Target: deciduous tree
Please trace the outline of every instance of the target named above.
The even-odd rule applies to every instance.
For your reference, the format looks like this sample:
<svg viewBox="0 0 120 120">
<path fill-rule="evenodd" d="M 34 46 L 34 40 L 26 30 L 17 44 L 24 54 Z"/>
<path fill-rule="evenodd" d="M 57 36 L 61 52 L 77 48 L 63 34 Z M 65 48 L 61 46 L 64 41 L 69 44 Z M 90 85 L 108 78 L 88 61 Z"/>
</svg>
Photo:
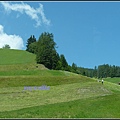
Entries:
<svg viewBox="0 0 120 120">
<path fill-rule="evenodd" d="M 7 44 L 6 43 L 3 47 L 3 49 L 10 49 L 10 46 Z"/>
</svg>

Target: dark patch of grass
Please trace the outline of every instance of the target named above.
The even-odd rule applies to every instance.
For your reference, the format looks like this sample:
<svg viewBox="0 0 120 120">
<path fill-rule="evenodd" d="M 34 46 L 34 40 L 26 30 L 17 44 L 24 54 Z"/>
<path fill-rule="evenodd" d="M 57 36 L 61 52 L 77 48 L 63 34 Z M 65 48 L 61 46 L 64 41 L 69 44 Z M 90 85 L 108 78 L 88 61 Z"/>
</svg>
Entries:
<svg viewBox="0 0 120 120">
<path fill-rule="evenodd" d="M 96 97 L 87 99 L 74 100 L 74 101 L 60 103 L 45 105 L 38 106 L 26 108 L 18 110 L 2 112 L 0 112 L 0 117 L 3 118 L 120 118 L 120 106 L 119 108 L 120 102 L 120 94 L 113 94 L 111 95 L 104 96 L 100 97 Z"/>
<path fill-rule="evenodd" d="M 85 77 L 78 75 L 80 76 L 28 76 L 24 75 L 26 76 L 6 76 L 0 77 L 0 87 L 15 87 L 20 86 L 18 87 L 23 86 L 40 86 L 44 84 L 50 86 L 65 84 L 69 84 L 81 82 L 81 83 L 84 82 L 93 82 L 95 81 L 89 78 Z"/>
<path fill-rule="evenodd" d="M 33 69 L 29 70 L 16 70 L 4 71 L 0 71 L 0 76 L 15 76 L 28 75 L 34 75 L 47 76 L 67 76 L 67 75 L 63 74 L 65 73 L 60 71 L 54 70 L 44 70 Z M 70 72 L 69 74 L 68 77 L 69 75 L 70 77 Z"/>
<path fill-rule="evenodd" d="M 0 72 L 2 76 L 2 74 L 5 75 L 9 75 L 10 73 L 8 72 L 12 72 L 16 73 L 16 71 L 25 71 L 38 70 L 48 70 L 44 65 L 40 64 L 31 63 L 28 63 L 24 64 L 20 64 L 6 65 L 0 65 Z M 36 66 L 37 66 L 37 67 L 36 68 Z"/>
</svg>

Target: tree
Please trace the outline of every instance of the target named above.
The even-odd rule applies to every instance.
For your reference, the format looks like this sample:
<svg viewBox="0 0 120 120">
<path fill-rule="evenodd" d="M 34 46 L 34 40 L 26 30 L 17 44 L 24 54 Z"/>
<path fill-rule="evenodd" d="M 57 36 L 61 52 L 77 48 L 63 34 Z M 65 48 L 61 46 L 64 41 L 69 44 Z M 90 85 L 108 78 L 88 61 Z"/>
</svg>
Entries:
<svg viewBox="0 0 120 120">
<path fill-rule="evenodd" d="M 68 70 L 68 64 L 66 60 L 64 55 L 62 53 L 60 56 L 61 68 L 62 66 L 61 70 Z"/>
<path fill-rule="evenodd" d="M 96 65 L 93 71 L 93 75 L 96 79 L 97 77 L 97 68 Z"/>
<path fill-rule="evenodd" d="M 30 44 L 29 47 L 29 52 L 36 54 L 37 54 L 37 42 L 34 42 Z"/>
<path fill-rule="evenodd" d="M 50 69 L 55 69 L 58 61 L 58 52 L 57 54 L 55 47 L 56 49 L 56 43 L 54 42 L 53 35 L 52 33 L 47 33 L 45 32 L 41 34 L 38 40 L 37 47 L 37 49 L 36 60 L 38 64 L 44 64 L 45 66 L 46 67 Z"/>
<path fill-rule="evenodd" d="M 3 47 L 3 49 L 10 49 L 10 46 L 7 44 L 6 43 Z"/>
<path fill-rule="evenodd" d="M 77 73 L 77 65 L 74 63 L 72 63 L 72 72 Z"/>
<path fill-rule="evenodd" d="M 28 38 L 27 43 L 26 48 L 27 46 L 26 51 L 31 52 L 30 44 L 34 43 L 35 41 L 36 43 L 36 39 L 34 35 L 31 35 L 29 39 Z"/>
<path fill-rule="evenodd" d="M 58 62 L 60 58 L 59 59 L 59 54 L 54 50 L 52 54 L 52 69 L 57 69 Z"/>
</svg>

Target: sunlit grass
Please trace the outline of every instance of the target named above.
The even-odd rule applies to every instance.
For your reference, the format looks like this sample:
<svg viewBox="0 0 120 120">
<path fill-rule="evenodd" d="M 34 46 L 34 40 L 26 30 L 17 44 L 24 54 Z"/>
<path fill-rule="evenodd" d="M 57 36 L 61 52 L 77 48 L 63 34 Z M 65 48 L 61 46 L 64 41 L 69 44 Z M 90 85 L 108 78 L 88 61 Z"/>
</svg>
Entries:
<svg viewBox="0 0 120 120">
<path fill-rule="evenodd" d="M 114 94 L 110 95 L 102 96 L 91 97 L 86 99 L 80 99 L 72 101 L 58 103 L 50 104 L 45 104 L 45 105 L 29 107 L 17 110 L 1 112 L 0 113 L 1 118 L 120 118 L 120 113 L 119 115 L 120 107 L 119 108 L 120 100 L 120 94 Z"/>
<path fill-rule="evenodd" d="M 106 81 L 118 84 L 120 82 L 120 78 L 118 77 L 114 78 L 106 78 L 105 81 Z"/>
<path fill-rule="evenodd" d="M 35 54 L 33 54 L 23 50 L 19 50 L 7 49 L 0 49 L 0 65 L 4 65 L 17 64 L 31 63 L 35 63 L 35 58 L 36 58 Z"/>
<path fill-rule="evenodd" d="M 24 87 L 14 87 L 4 88 L 0 88 L 0 98 L 2 98 L 0 101 L 0 105 L 2 105 L 0 111 L 8 111 L 23 108 L 34 106 L 37 106 L 45 104 L 50 104 L 62 102 L 66 102 L 75 100 L 80 99 L 91 98 L 89 97 L 103 96 L 111 94 L 111 91 L 106 89 L 105 87 L 100 84 L 99 84 L 96 82 L 84 82 L 82 83 L 64 84 L 62 85 L 50 86 L 50 90 L 34 90 L 34 88 L 35 86 L 31 86 L 32 90 L 24 90 Z M 40 87 L 41 86 L 36 86 L 38 87 Z"/>
<path fill-rule="evenodd" d="M 1 56 L 0 57 L 0 118 L 120 118 L 120 106 L 119 108 L 120 102 L 120 85 L 116 84 L 120 79 L 120 78 L 115 78 L 109 79 L 111 78 L 104 79 L 104 84 L 94 79 L 73 73 L 65 71 L 57 70 L 49 70 L 42 65 L 35 64 L 35 55 L 21 50 L 6 50 L 0 49 Z M 50 86 L 50 90 L 35 90 L 34 86 L 35 87 L 39 87 L 43 85 Z M 33 90 L 25 90 L 25 87 L 31 87 Z"/>
</svg>

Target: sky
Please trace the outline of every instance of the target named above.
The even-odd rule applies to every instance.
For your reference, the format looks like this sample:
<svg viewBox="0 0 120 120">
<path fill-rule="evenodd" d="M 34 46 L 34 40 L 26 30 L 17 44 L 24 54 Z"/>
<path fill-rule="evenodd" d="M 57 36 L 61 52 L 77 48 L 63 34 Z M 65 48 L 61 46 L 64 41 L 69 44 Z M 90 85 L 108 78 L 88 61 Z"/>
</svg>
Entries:
<svg viewBox="0 0 120 120">
<path fill-rule="evenodd" d="M 91 68 L 101 65 L 106 64 L 120 66 L 120 2 L 81 2 L 68 1 L 64 2 L 42 1 L 36 1 L 32 2 L 26 1 L 13 1 L 6 2 L 4 1 L 0 1 L 0 48 L 2 48 L 5 44 L 9 44 L 12 50 L 13 49 L 26 50 L 26 46 L 27 40 L 32 34 L 36 37 L 37 41 L 42 33 L 45 32 L 53 33 L 54 37 L 54 40 L 59 48 L 55 48 L 59 54 L 64 54 L 65 57 L 69 65 L 72 65 L 73 61 L 78 67 Z"/>
</svg>

